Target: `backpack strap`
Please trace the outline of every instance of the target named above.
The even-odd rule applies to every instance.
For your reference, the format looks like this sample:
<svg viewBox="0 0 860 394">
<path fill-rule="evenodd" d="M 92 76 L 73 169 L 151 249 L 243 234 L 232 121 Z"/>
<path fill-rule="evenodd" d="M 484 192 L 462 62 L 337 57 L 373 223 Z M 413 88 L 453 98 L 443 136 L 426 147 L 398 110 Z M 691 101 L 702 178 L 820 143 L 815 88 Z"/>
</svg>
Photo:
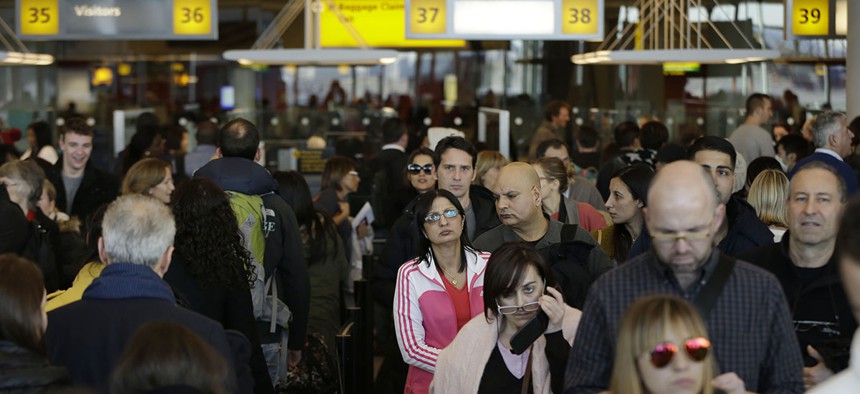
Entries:
<svg viewBox="0 0 860 394">
<path fill-rule="evenodd" d="M 574 242 L 578 227 L 578 224 L 563 224 L 561 232 L 561 242 L 564 243 Z"/>
<path fill-rule="evenodd" d="M 720 252 L 716 253 L 720 253 L 718 265 L 713 273 L 694 299 L 692 304 L 696 307 L 705 323 L 707 323 L 710 313 L 723 290 L 731 274 L 736 263 L 734 258 Z"/>
</svg>

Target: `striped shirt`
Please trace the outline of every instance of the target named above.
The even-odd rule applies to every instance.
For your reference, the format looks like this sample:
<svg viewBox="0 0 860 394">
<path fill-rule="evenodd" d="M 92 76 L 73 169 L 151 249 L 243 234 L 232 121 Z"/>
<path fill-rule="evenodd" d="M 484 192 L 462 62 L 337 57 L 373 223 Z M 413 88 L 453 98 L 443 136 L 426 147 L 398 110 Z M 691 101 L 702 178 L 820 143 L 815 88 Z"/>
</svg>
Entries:
<svg viewBox="0 0 860 394">
<path fill-rule="evenodd" d="M 707 327 L 718 365 L 719 373 L 735 372 L 745 383 L 747 390 L 762 393 L 803 393 L 802 370 L 802 359 L 791 322 L 791 317 L 780 284 L 771 273 L 738 260 L 709 317 Z M 658 262 L 652 252 L 641 255 L 600 277 L 591 288 L 584 307 L 582 319 L 571 351 L 566 373 L 565 393 L 597 393 L 608 388 L 616 349 L 618 329 L 625 309 L 639 297 L 660 293 L 679 296 L 691 302 L 718 264 L 720 251 L 715 251 L 700 272 L 702 279 L 685 291 L 680 285 L 669 267 Z"/>
</svg>

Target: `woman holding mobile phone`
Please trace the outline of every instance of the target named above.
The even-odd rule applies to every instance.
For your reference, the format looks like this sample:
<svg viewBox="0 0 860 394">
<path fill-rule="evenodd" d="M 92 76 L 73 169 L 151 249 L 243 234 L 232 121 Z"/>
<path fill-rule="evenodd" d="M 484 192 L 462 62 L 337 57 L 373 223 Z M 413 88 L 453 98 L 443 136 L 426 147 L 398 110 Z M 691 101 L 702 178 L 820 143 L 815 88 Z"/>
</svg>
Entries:
<svg viewBox="0 0 860 394">
<path fill-rule="evenodd" d="M 666 295 L 655 295 L 640 299 L 628 307 L 621 324 L 610 388 L 611 394 L 653 394 L 666 393 L 713 394 L 716 390 L 728 394 L 745 394 L 745 383 L 734 373 L 727 373 L 714 378 L 717 366 L 704 324 L 693 306 L 678 297 Z"/>
<path fill-rule="evenodd" d="M 506 243 L 494 252 L 487 264 L 484 280 L 484 315 L 473 318 L 460 332 L 455 339 L 439 356 L 431 392 L 442 393 L 563 393 L 564 375 L 570 348 L 582 313 L 565 304 L 559 291 L 552 287 L 554 283 L 550 269 L 533 246 L 525 242 Z M 547 327 L 539 332 L 531 345 L 522 354 L 515 354 L 510 350 L 518 332 L 533 332 L 532 319 L 540 313 L 546 314 Z"/>
</svg>

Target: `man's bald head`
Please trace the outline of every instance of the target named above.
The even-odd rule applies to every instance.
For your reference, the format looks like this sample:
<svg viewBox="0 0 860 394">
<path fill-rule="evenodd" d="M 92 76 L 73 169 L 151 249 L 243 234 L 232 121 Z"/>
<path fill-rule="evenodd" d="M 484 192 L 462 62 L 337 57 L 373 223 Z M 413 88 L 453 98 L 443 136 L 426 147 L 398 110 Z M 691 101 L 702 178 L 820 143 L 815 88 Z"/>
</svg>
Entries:
<svg viewBox="0 0 860 394">
<path fill-rule="evenodd" d="M 649 189 L 648 198 L 648 206 L 644 209 L 647 225 L 653 240 L 652 249 L 658 260 L 672 269 L 681 282 L 682 275 L 685 281 L 693 277 L 696 270 L 704 265 L 712 252 L 714 239 L 725 215 L 725 206 L 719 203 L 714 183 L 710 176 L 702 166 L 692 161 L 676 161 L 665 166 L 656 175 Z"/>
<path fill-rule="evenodd" d="M 543 219 L 542 215 L 540 183 L 539 177 L 532 166 L 523 162 L 513 162 L 501 168 L 498 175 L 497 181 L 492 191 L 496 197 L 496 208 L 500 219 L 503 224 L 514 227 Z"/>
<path fill-rule="evenodd" d="M 540 188 L 540 180 L 536 172 L 532 166 L 523 162 L 512 162 L 501 168 L 498 174 L 498 179 L 506 178 L 510 181 L 520 183 L 523 188 L 519 190 L 527 190 L 533 187 Z"/>
<path fill-rule="evenodd" d="M 709 209 L 715 209 L 718 201 L 716 189 L 710 175 L 697 163 L 685 159 L 667 164 L 656 174 L 649 189 L 648 197 L 649 205 L 651 201 L 663 201 L 669 198 L 682 197 L 706 201 Z"/>
</svg>

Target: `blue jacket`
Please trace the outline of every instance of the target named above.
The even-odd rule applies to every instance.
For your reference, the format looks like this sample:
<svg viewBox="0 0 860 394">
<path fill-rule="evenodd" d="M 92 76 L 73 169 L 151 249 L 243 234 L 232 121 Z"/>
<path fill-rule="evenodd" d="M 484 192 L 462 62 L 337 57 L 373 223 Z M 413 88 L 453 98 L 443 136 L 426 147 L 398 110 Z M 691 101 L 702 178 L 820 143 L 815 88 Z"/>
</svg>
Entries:
<svg viewBox="0 0 860 394">
<path fill-rule="evenodd" d="M 264 205 L 275 212 L 274 225 L 271 232 L 266 236 L 264 262 L 267 279 L 277 269 L 279 295 L 282 301 L 289 306 L 292 316 L 289 332 L 289 349 L 300 350 L 304 347 L 309 310 L 310 288 L 308 275 L 299 228 L 293 209 L 278 195 L 279 185 L 266 169 L 249 159 L 236 157 L 225 157 L 211 161 L 202 167 L 194 174 L 195 178 L 208 178 L 216 182 L 225 190 L 233 191 L 249 195 L 259 195 L 263 200 Z M 279 336 L 268 334 L 268 324 L 260 323 L 259 328 L 262 343 L 270 343 L 278 341 Z"/>
<path fill-rule="evenodd" d="M 110 375 L 132 335 L 144 324 L 154 321 L 170 321 L 183 325 L 197 334 L 225 358 L 233 371 L 237 371 L 237 362 L 224 329 L 220 324 L 204 316 L 177 306 L 171 288 L 151 268 L 141 265 L 122 263 L 110 263 L 85 291 L 81 300 L 48 313 L 49 324 L 45 338 L 50 360 L 54 363 L 68 368 L 74 384 L 89 386 L 107 392 Z M 246 392 L 237 388 L 237 375 L 232 373 L 224 384 L 235 392 Z"/>
</svg>

